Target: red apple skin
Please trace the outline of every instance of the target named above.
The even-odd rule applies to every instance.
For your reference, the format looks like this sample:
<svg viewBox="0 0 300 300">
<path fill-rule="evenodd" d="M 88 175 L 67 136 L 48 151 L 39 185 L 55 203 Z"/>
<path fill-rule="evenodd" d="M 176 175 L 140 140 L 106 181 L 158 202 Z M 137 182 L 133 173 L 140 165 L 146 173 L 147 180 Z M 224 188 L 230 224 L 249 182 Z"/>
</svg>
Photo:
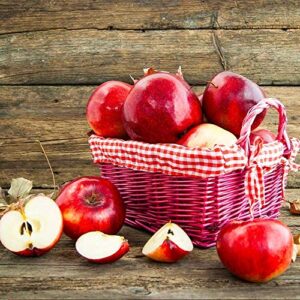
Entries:
<svg viewBox="0 0 300 300">
<path fill-rule="evenodd" d="M 264 219 L 257 219 L 253 221 L 235 221 L 228 223 L 221 229 L 217 239 L 217 252 L 221 261 L 229 271 L 238 277 L 251 282 L 266 282 L 282 274 L 289 266 L 291 262 L 293 247 L 293 237 L 288 227 L 278 220 Z"/>
<path fill-rule="evenodd" d="M 187 132 L 177 143 L 190 148 L 197 147 L 203 147 L 212 148 L 216 145 L 232 145 L 236 143 L 237 139 L 232 133 L 223 129 L 216 125 L 207 123 L 203 123 L 197 126 L 196 126 Z"/>
<path fill-rule="evenodd" d="M 88 122 L 90 126 L 97 135 L 105 137 L 118 138 L 126 138 L 126 132 L 123 126 L 122 117 L 122 111 L 125 100 L 133 86 L 123 82 L 117 81 L 107 81 L 96 88 L 89 99 L 86 110 L 86 115 Z"/>
<path fill-rule="evenodd" d="M 123 111 L 124 126 L 128 135 L 134 140 L 142 141 L 152 143 L 169 143 L 176 142 L 186 130 L 202 122 L 202 114 L 200 101 L 197 96 L 193 92 L 188 84 L 184 81 L 182 77 L 167 73 L 159 72 L 145 76 L 136 83 L 128 96 L 124 104 Z"/>
<path fill-rule="evenodd" d="M 115 234 L 120 230 L 124 223 L 125 217 L 125 207 L 118 190 L 109 180 L 95 176 L 87 176 L 78 178 L 65 185 L 60 192 L 56 201 L 63 215 L 64 227 L 64 233 L 73 239 L 76 239 L 85 233 L 92 231 L 101 231 L 107 234 Z"/>
<path fill-rule="evenodd" d="M 203 98 L 202 103 L 203 111 L 209 123 L 215 124 L 231 132 L 238 137 L 240 134 L 242 123 L 249 109 L 258 103 L 261 99 L 265 98 L 265 95 L 258 85 L 250 80 L 240 75 L 228 71 L 224 71 L 216 75 L 208 84 L 203 94 Z M 252 126 L 252 129 L 256 129 L 262 121 L 267 111 L 264 111 L 257 116 Z"/>
<path fill-rule="evenodd" d="M 260 137 L 262 140 L 264 144 L 270 143 L 275 141 L 276 139 L 276 135 L 270 131 L 266 129 L 255 129 L 255 130 L 251 132 L 250 137 L 250 144 L 253 144 L 255 136 L 256 137 Z"/>
<path fill-rule="evenodd" d="M 147 255 L 147 256 L 153 260 L 160 262 L 172 263 L 177 261 L 181 259 L 189 253 L 189 251 L 186 251 L 177 246 L 176 244 L 169 239 L 166 239 L 155 251 Z"/>
<path fill-rule="evenodd" d="M 103 264 L 106 263 L 110 263 L 114 262 L 118 260 L 122 257 L 129 251 L 130 247 L 128 241 L 125 240 L 124 242 L 118 251 L 112 255 L 108 257 L 101 259 L 88 259 L 88 261 L 95 263 Z"/>
</svg>

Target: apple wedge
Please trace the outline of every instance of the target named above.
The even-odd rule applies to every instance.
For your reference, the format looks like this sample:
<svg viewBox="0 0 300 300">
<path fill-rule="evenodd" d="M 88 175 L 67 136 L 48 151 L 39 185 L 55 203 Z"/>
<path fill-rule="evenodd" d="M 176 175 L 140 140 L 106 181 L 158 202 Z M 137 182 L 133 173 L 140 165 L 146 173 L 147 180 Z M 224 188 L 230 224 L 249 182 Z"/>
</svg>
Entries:
<svg viewBox="0 0 300 300">
<path fill-rule="evenodd" d="M 19 210 L 12 210 L 5 213 L 0 222 L 0 239 L 3 246 L 15 254 L 23 256 L 40 256 L 52 249 L 59 240 L 62 234 L 63 226 L 63 222 L 62 215 L 58 206 L 51 198 L 45 196 L 39 195 L 28 201 L 23 209 Z"/>
<path fill-rule="evenodd" d="M 129 246 L 128 241 L 121 236 L 113 235 L 108 235 L 103 233 L 99 231 L 93 231 L 82 235 L 76 242 L 76 249 L 79 254 L 85 258 L 92 262 L 99 263 L 110 263 L 115 261 L 119 259 L 129 251 Z"/>
<path fill-rule="evenodd" d="M 159 229 L 148 241 L 143 248 L 142 253 L 146 256 L 153 260 L 161 262 L 169 262 L 167 263 L 175 262 L 187 255 L 187 254 L 193 250 L 193 245 L 191 240 L 184 230 L 175 223 L 169 222 Z"/>
</svg>

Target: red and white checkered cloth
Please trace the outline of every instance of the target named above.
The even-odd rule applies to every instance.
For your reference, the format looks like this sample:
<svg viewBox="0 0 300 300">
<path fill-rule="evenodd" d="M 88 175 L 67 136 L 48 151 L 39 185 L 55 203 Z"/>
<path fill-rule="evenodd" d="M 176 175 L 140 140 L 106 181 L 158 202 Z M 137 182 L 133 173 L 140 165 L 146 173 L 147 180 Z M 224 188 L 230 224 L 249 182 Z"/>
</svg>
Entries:
<svg viewBox="0 0 300 300">
<path fill-rule="evenodd" d="M 193 176 L 203 178 L 214 176 L 219 176 L 223 174 L 238 170 L 246 170 L 245 181 L 245 191 L 250 203 L 250 209 L 257 201 L 262 207 L 265 201 L 264 184 L 264 174 L 270 171 L 279 164 L 283 164 L 285 172 L 283 186 L 283 188 L 285 183 L 287 174 L 289 170 L 295 171 L 300 170 L 300 166 L 294 163 L 295 158 L 300 148 L 300 141 L 297 139 L 288 139 L 285 131 L 286 117 L 284 107 L 277 99 L 266 99 L 249 111 L 244 123 L 244 130 L 242 130 L 241 137 L 236 145 L 228 146 L 217 145 L 212 150 L 204 148 L 188 148 L 184 146 L 175 144 L 151 144 L 135 141 L 126 141 L 118 139 L 104 138 L 94 135 L 89 138 L 89 142 L 93 158 L 94 164 L 107 163 L 140 171 L 151 172 L 158 172 L 169 175 Z M 275 107 L 279 112 L 281 116 L 280 121 L 279 132 L 283 137 L 278 139 L 286 142 L 277 141 L 263 145 L 261 139 L 256 139 L 252 146 L 249 142 L 249 137 L 251 130 L 251 125 L 255 118 L 262 110 L 271 107 Z M 290 153 L 289 158 L 284 157 L 288 145 Z"/>
<path fill-rule="evenodd" d="M 245 184 L 246 192 L 252 206 L 257 200 L 262 206 L 264 202 L 264 190 L 263 175 L 279 164 L 285 164 L 287 173 L 291 166 L 295 169 L 293 162 L 300 147 L 299 140 L 294 139 L 292 143 L 292 152 L 290 160 L 283 159 L 283 155 L 285 148 L 283 144 L 278 141 L 264 145 L 257 143 L 252 148 L 251 153 L 256 153 L 247 158 L 244 149 L 237 145 L 229 146 L 217 146 L 212 150 L 201 148 L 188 148 L 184 146 L 173 144 L 150 144 L 134 141 L 126 141 L 117 139 L 105 138 L 93 135 L 88 139 L 92 153 L 94 164 L 107 163 L 140 171 L 153 172 L 159 172 L 169 175 L 194 176 L 202 178 L 206 178 L 212 176 L 219 176 L 225 173 L 229 173 L 233 171 L 247 169 Z"/>
<path fill-rule="evenodd" d="M 151 144 L 135 141 L 127 141 L 108 138 L 104 139 L 93 134 L 89 139 L 90 147 L 93 155 L 94 163 L 110 163 L 119 166 L 130 168 L 136 170 L 150 172 L 160 172 L 169 175 L 193 176 L 205 178 L 211 176 L 218 176 L 225 173 L 244 168 L 246 164 L 247 160 L 242 149 L 236 145 L 230 147 L 218 146 L 213 150 L 196 148 L 188 148 L 184 146 L 175 144 Z"/>
</svg>

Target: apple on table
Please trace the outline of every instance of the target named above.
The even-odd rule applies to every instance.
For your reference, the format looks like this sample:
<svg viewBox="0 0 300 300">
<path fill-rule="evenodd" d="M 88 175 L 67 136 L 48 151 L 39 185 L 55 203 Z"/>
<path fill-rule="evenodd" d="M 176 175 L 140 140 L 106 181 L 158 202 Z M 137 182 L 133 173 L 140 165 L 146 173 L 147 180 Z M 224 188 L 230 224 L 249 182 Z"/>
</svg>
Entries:
<svg viewBox="0 0 300 300">
<path fill-rule="evenodd" d="M 39 195 L 30 199 L 22 209 L 16 208 L 5 213 L 2 217 L 0 223 L 0 239 L 3 246 L 12 252 L 21 256 L 40 256 L 51 250 L 58 243 L 63 231 L 63 219 L 60 210 L 55 201 L 48 197 L 43 195 Z"/>
<path fill-rule="evenodd" d="M 287 270 L 291 262 L 293 250 L 293 237 L 288 227 L 278 220 L 268 219 L 256 219 L 247 221 L 231 221 L 222 227 L 218 236 L 216 246 L 219 257 L 221 261 L 230 272 L 239 277 L 248 281 L 255 282 L 266 282 L 280 275 Z"/>
<path fill-rule="evenodd" d="M 124 203 L 118 190 L 115 185 L 108 180 L 98 176 L 86 176 L 77 178 L 66 184 L 62 187 L 56 200 L 56 202 L 62 212 L 64 225 L 64 233 L 73 239 L 77 239 L 82 235 L 91 231 L 100 231 L 106 234 L 115 234 L 120 230 L 124 223 L 126 211 Z"/>
</svg>

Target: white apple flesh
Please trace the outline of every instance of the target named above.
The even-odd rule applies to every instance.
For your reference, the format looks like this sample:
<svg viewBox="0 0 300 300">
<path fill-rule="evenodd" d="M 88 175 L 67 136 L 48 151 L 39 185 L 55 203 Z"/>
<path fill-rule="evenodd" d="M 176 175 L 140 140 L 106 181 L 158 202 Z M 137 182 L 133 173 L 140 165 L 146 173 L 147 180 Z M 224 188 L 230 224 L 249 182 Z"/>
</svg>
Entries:
<svg viewBox="0 0 300 300">
<path fill-rule="evenodd" d="M 143 248 L 142 253 L 146 256 L 153 260 L 161 262 L 175 262 L 187 255 L 187 254 L 193 250 L 193 245 L 191 240 L 184 230 L 176 224 L 169 222 L 159 229 L 148 241 Z"/>
<path fill-rule="evenodd" d="M 23 256 L 40 256 L 52 249 L 59 240 L 62 234 L 63 224 L 62 215 L 58 206 L 51 198 L 44 196 L 38 195 L 28 201 L 22 210 L 12 210 L 5 213 L 0 222 L 0 240 L 4 247 L 16 254 Z"/>
<path fill-rule="evenodd" d="M 82 235 L 76 242 L 76 249 L 79 254 L 85 258 L 92 262 L 99 263 L 110 263 L 115 261 L 119 259 L 129 251 L 129 246 L 128 241 L 121 236 L 113 235 L 108 235 L 103 233 L 99 231 L 93 231 Z"/>
</svg>

